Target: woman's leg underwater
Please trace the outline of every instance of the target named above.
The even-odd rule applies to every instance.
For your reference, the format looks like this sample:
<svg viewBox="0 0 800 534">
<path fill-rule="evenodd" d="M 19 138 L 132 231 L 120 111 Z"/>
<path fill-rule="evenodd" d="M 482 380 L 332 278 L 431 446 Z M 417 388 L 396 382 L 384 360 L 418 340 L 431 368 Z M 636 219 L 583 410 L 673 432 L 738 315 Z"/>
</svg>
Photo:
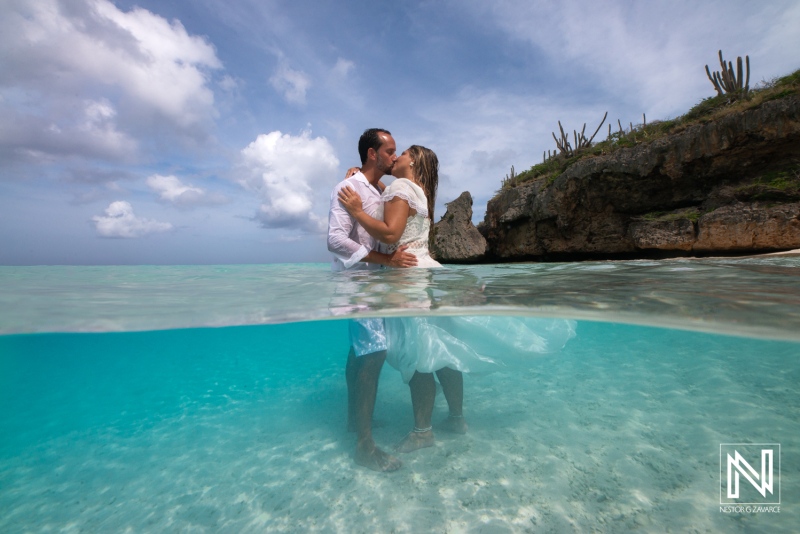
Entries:
<svg viewBox="0 0 800 534">
<path fill-rule="evenodd" d="M 431 421 L 436 392 L 435 381 L 432 373 L 425 373 L 415 372 L 409 383 L 415 422 L 415 427 L 396 447 L 397 452 L 407 453 L 421 448 L 430 447 L 434 444 L 434 438 L 432 430 Z"/>
<path fill-rule="evenodd" d="M 463 376 L 462 372 L 448 367 L 444 367 L 436 372 L 449 408 L 449 416 L 442 424 L 443 428 L 448 431 L 461 434 L 465 434 L 468 428 L 463 415 Z"/>
</svg>

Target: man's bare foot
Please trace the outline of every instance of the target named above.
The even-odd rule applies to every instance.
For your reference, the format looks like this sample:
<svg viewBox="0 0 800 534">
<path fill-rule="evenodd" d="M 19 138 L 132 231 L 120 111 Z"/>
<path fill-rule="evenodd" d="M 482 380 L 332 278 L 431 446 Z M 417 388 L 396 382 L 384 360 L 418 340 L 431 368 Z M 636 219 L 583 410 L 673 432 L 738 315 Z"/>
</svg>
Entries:
<svg viewBox="0 0 800 534">
<path fill-rule="evenodd" d="M 357 447 L 354 459 L 357 464 L 379 472 L 389 472 L 398 470 L 402 466 L 402 462 L 398 458 L 386 453 L 373 444 L 369 447 Z"/>
<path fill-rule="evenodd" d="M 423 448 L 432 447 L 435 441 L 432 430 L 428 430 L 424 432 L 411 431 L 396 447 L 394 451 L 401 453 L 408 453 Z"/>
<path fill-rule="evenodd" d="M 465 420 L 463 416 L 453 416 L 451 415 L 441 423 L 440 427 L 444 430 L 453 433 L 462 434 L 466 434 L 468 427 Z"/>
</svg>

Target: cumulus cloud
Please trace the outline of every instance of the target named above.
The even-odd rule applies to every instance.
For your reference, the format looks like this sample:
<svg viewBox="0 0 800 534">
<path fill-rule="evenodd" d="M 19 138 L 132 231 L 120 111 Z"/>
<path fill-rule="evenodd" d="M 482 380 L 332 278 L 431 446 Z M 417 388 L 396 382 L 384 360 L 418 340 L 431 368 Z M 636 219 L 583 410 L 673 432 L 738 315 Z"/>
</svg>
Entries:
<svg viewBox="0 0 800 534">
<path fill-rule="evenodd" d="M 98 235 L 102 237 L 115 238 L 137 238 L 148 234 L 168 231 L 173 228 L 172 224 L 138 217 L 134 213 L 131 204 L 126 201 L 114 201 L 106 208 L 104 216 L 93 216 Z"/>
<path fill-rule="evenodd" d="M 275 90 L 282 94 L 285 99 L 290 103 L 301 105 L 305 104 L 306 93 L 310 85 L 310 79 L 304 72 L 292 69 L 282 59 L 279 63 L 276 73 L 269 79 L 270 83 Z"/>
<path fill-rule="evenodd" d="M 256 217 L 265 228 L 299 229 L 308 232 L 322 232 L 327 221 L 315 212 L 316 207 L 321 213 L 328 208 L 316 205 L 315 200 L 317 190 L 326 186 L 338 168 L 339 162 L 330 143 L 323 137 L 312 138 L 310 132 L 303 132 L 299 137 L 277 131 L 261 134 L 241 152 L 241 162 L 236 180 L 245 188 L 258 194 L 262 202 Z"/>
<path fill-rule="evenodd" d="M 154 121 L 161 130 L 166 126 L 183 135 L 196 137 L 215 116 L 214 95 L 208 86 L 209 72 L 222 66 L 212 45 L 202 37 L 189 35 L 179 21 L 169 21 L 142 8 L 124 12 L 107 0 L 9 0 L 0 19 L 0 115 L 4 122 L 9 119 L 24 135 L 15 137 L 8 127 L 0 127 L 0 150 L 22 153 L 26 152 L 57 156 L 66 154 L 117 159 L 136 148 L 129 132 L 153 127 Z"/>
<path fill-rule="evenodd" d="M 120 158 L 136 149 L 136 142 L 126 134 L 117 130 L 115 119 L 117 112 L 114 106 L 107 99 L 103 98 L 98 100 L 84 102 L 83 120 L 78 124 L 77 130 L 83 133 L 90 145 L 100 147 L 107 152 Z"/>
<path fill-rule="evenodd" d="M 224 196 L 216 194 L 211 194 L 201 188 L 182 183 L 179 178 L 173 175 L 166 176 L 155 174 L 147 178 L 146 183 L 152 190 L 158 193 L 160 198 L 175 205 L 187 207 L 201 205 L 218 204 L 226 201 Z"/>
</svg>

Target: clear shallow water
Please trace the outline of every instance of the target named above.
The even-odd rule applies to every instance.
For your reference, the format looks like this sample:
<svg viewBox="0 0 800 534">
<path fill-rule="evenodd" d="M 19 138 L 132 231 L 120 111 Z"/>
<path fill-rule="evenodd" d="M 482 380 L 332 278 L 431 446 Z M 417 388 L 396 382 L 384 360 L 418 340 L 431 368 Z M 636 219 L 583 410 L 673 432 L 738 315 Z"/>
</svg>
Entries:
<svg viewBox="0 0 800 534">
<path fill-rule="evenodd" d="M 774 260 L 639 262 L 463 267 L 420 278 L 382 275 L 334 277 L 322 266 L 0 268 L 0 358 L 0 532 L 51 531 L 148 531 L 251 532 L 274 531 L 627 532 L 794 532 L 799 523 L 800 367 L 798 261 Z M 352 464 L 353 436 L 345 432 L 343 366 L 348 344 L 345 320 L 295 322 L 302 319 L 342 318 L 348 313 L 412 314 L 427 313 L 519 313 L 580 318 L 576 336 L 560 353 L 536 357 L 526 369 L 465 379 L 465 404 L 470 430 L 466 437 L 437 432 L 437 446 L 403 456 L 404 469 L 391 475 L 377 475 Z M 719 444 L 781 442 L 781 514 L 728 514 L 719 512 Z M 383 372 L 376 411 L 376 440 L 386 447 L 400 440 L 413 424 L 407 388 L 388 366 Z M 446 416 L 442 398 L 438 398 L 434 423 Z"/>
<path fill-rule="evenodd" d="M 215 266 L 78 266 L 0 267 L 0 334 L 51 332 L 98 332 L 251 325 L 360 316 L 416 315 L 422 308 L 428 314 L 529 315 L 622 322 L 800 341 L 800 257 L 764 257 L 741 259 L 604 262 L 455 266 L 434 270 L 331 273 L 325 264 L 302 264 Z"/>
</svg>

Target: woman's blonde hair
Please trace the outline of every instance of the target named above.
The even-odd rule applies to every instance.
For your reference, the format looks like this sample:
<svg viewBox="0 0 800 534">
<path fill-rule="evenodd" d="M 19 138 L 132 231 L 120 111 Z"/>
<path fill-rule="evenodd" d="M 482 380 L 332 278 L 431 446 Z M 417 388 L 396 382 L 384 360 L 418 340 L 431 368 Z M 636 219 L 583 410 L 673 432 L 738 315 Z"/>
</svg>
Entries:
<svg viewBox="0 0 800 534">
<path fill-rule="evenodd" d="M 413 145 L 408 148 L 409 154 L 414 163 L 412 170 L 416 179 L 421 183 L 427 199 L 428 205 L 428 216 L 433 226 L 435 201 L 438 185 L 438 177 L 439 165 L 437 156 L 433 151 L 425 147 L 417 145 Z"/>
</svg>

